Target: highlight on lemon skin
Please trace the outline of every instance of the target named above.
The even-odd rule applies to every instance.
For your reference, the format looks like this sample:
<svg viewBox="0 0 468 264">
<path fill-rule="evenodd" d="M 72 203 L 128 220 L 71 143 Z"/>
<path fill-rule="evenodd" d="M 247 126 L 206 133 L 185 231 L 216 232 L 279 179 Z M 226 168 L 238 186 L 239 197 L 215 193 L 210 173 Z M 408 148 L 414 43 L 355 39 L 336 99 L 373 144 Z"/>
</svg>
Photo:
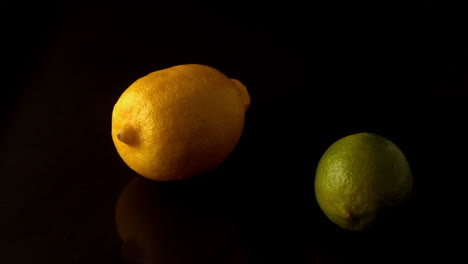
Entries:
<svg viewBox="0 0 468 264">
<path fill-rule="evenodd" d="M 238 80 L 229 78 L 219 71 L 209 66 L 196 64 L 186 64 L 155 71 L 135 81 L 124 91 L 114 106 L 112 114 L 112 138 L 117 151 L 125 163 L 132 169 L 142 176 L 155 180 L 167 181 L 187 179 L 205 172 L 217 166 L 227 158 L 234 149 L 242 134 L 244 123 L 245 113 L 250 104 L 250 96 L 244 84 Z"/>
</svg>

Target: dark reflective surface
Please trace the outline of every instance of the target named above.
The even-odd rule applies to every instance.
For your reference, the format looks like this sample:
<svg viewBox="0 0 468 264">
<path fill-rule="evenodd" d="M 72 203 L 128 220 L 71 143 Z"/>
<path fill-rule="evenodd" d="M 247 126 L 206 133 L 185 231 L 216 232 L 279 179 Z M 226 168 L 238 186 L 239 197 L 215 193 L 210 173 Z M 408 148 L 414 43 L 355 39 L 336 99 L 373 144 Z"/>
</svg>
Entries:
<svg viewBox="0 0 468 264">
<path fill-rule="evenodd" d="M 208 197 L 218 197 L 213 195 L 206 197 L 200 197 L 200 189 L 190 188 L 176 184 L 153 182 L 136 176 L 124 189 L 119 197 L 116 208 L 116 218 L 117 230 L 122 242 L 122 252 L 125 257 L 138 263 L 213 263 L 228 262 L 236 257 L 231 254 L 236 243 L 233 230 L 233 226 L 228 218 L 223 214 L 225 210 Z"/>
<path fill-rule="evenodd" d="M 433 29 L 441 20 L 428 5 L 416 13 L 404 13 L 398 20 L 358 8 L 353 12 L 322 5 L 309 9 L 290 6 L 272 6 L 269 12 L 262 8 L 183 5 L 164 3 L 141 4 L 137 2 L 99 7 L 78 0 L 58 4 L 8 4 L 5 18 L 11 26 L 4 31 L 6 76 L 3 80 L 0 162 L 0 263 L 26 264 L 150 263 L 378 263 L 423 262 L 441 257 L 446 264 L 454 252 L 442 250 L 447 243 L 444 234 L 457 234 L 457 225 L 452 222 L 452 208 L 441 197 L 459 200 L 445 183 L 455 182 L 460 173 L 448 173 L 443 161 L 452 155 L 443 148 L 452 144 L 466 104 L 459 102 L 465 79 L 458 62 L 467 56 L 459 34 Z M 228 160 L 212 171 L 185 182 L 152 182 L 139 177 L 124 164 L 114 148 L 110 135 L 111 109 L 120 95 L 133 81 L 149 72 L 183 63 L 198 63 L 210 65 L 243 82 L 250 92 L 252 103 L 246 115 L 245 130 L 238 145 Z M 414 176 L 414 193 L 408 206 L 370 231 L 358 233 L 342 231 L 325 217 L 316 203 L 313 190 L 315 168 L 321 155 L 330 144 L 343 136 L 363 131 L 376 132 L 392 140 L 406 154 Z"/>
</svg>

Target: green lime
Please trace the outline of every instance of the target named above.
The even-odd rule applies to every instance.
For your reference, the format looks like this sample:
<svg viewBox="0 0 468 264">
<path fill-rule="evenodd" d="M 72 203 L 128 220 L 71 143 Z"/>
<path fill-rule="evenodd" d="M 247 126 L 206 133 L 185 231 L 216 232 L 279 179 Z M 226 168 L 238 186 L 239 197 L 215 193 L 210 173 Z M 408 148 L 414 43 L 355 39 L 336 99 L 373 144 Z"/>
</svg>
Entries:
<svg viewBox="0 0 468 264">
<path fill-rule="evenodd" d="M 371 133 L 359 133 L 342 138 L 328 148 L 321 158 L 316 171 L 315 184 L 315 193 L 318 204 L 327 217 L 333 222 L 344 229 L 353 230 L 362 230 L 372 225 L 378 217 L 392 209 L 401 205 L 408 200 L 412 189 L 412 174 L 406 158 L 400 149 L 391 141 L 379 135 Z"/>
</svg>

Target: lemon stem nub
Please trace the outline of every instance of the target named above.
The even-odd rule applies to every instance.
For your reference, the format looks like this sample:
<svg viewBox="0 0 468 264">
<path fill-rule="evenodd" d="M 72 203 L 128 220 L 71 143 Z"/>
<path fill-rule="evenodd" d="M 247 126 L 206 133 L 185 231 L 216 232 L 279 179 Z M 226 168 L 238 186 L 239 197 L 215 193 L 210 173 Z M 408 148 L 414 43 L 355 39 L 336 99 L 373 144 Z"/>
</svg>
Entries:
<svg viewBox="0 0 468 264">
<path fill-rule="evenodd" d="M 238 80 L 236 79 L 231 79 L 231 80 L 236 86 L 241 96 L 245 109 L 246 111 L 249 107 L 251 102 L 250 96 L 245 85 Z"/>
<path fill-rule="evenodd" d="M 133 129 L 129 128 L 122 128 L 124 129 L 120 129 L 117 133 L 116 136 L 118 140 L 128 145 L 135 145 L 137 142 L 137 137 Z"/>
</svg>

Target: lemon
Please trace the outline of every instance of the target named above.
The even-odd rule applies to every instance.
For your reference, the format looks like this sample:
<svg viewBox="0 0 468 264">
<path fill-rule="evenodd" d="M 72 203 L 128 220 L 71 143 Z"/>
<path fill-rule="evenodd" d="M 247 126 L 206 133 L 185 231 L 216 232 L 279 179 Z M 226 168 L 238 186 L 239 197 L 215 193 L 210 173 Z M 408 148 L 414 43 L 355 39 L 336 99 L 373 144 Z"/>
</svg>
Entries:
<svg viewBox="0 0 468 264">
<path fill-rule="evenodd" d="M 181 180 L 189 178 L 207 171 L 217 166 L 229 156 L 239 140 L 243 130 L 245 113 L 250 103 L 250 98 L 245 86 L 238 80 L 229 78 L 219 71 L 209 66 L 196 64 L 186 64 L 155 71 L 137 80 L 126 89 L 115 104 L 112 114 L 112 138 L 115 146 L 120 156 L 128 166 L 139 174 L 150 179 L 164 181 Z"/>
<path fill-rule="evenodd" d="M 407 201 L 412 189 L 412 174 L 406 158 L 400 149 L 391 141 L 379 135 L 371 133 L 359 133 L 342 138 L 328 148 L 321 158 L 316 171 L 315 184 L 315 193 L 317 201 L 321 209 L 330 220 L 344 229 L 353 230 L 363 230 L 372 225 L 376 219 L 389 209 L 397 207 Z"/>
</svg>

